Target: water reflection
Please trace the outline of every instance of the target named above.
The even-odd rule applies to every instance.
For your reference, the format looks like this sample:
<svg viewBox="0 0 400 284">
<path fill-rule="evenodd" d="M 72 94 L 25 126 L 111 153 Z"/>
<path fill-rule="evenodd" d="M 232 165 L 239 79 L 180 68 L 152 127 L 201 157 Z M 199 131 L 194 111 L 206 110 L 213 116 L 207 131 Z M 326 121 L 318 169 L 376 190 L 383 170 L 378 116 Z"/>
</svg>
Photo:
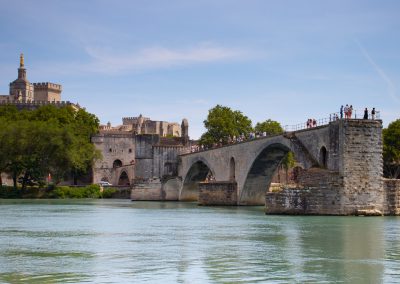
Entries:
<svg viewBox="0 0 400 284">
<path fill-rule="evenodd" d="M 293 282 L 394 283 L 399 279 L 400 241 L 400 218 L 265 216 L 261 207 L 250 208 L 242 207 L 200 207 L 190 203 L 129 202 L 124 200 L 32 201 L 4 201 L 0 202 L 0 282 L 11 283 L 53 283 L 62 282 L 121 283 L 125 282 L 178 283 L 284 283 Z"/>
</svg>

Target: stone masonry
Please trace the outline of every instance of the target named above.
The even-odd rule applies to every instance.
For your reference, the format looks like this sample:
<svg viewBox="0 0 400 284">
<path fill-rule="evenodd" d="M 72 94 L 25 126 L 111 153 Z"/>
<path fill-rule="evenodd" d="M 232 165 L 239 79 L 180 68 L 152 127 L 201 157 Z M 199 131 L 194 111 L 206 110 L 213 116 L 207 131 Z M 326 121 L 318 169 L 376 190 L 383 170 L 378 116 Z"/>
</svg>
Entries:
<svg viewBox="0 0 400 284">
<path fill-rule="evenodd" d="M 204 182 L 199 184 L 199 194 L 198 205 L 237 205 L 237 186 L 236 182 Z"/>
<path fill-rule="evenodd" d="M 293 190 L 288 188 L 277 192 L 267 192 L 266 197 L 266 214 L 315 214 L 338 215 L 398 215 L 400 211 L 400 181 L 382 179 L 382 136 L 380 121 L 356 120 L 342 120 L 339 126 L 339 152 L 342 157 L 338 171 L 332 173 L 322 169 L 310 169 L 302 171 L 299 175 L 299 186 Z"/>
<path fill-rule="evenodd" d="M 183 184 L 180 194 L 180 200 L 200 199 L 200 188 L 205 187 L 201 183 L 210 172 L 217 183 L 229 181 L 232 175 L 237 183 L 237 205 L 254 205 L 259 204 L 258 197 L 263 193 L 267 214 L 311 214 L 334 215 L 393 215 L 399 213 L 399 181 L 383 180 L 382 143 L 382 124 L 381 120 L 341 119 L 320 127 L 288 133 L 278 136 L 262 138 L 196 153 L 181 155 L 182 164 L 180 173 L 182 177 Z M 287 151 L 293 152 L 300 168 L 295 187 L 267 192 L 272 180 L 273 175 Z M 223 196 L 224 189 L 220 189 L 219 196 Z"/>
</svg>

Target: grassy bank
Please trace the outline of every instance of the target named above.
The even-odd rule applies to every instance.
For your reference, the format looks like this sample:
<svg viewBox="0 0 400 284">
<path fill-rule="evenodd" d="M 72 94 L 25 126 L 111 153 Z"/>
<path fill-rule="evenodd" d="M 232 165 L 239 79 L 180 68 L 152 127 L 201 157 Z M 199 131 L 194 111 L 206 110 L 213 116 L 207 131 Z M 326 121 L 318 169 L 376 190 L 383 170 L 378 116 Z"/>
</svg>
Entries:
<svg viewBox="0 0 400 284">
<path fill-rule="evenodd" d="M 53 198 L 57 199 L 72 198 L 110 198 L 118 191 L 113 188 L 105 188 L 101 190 L 99 185 L 89 185 L 84 187 L 80 187 L 60 186 L 44 188 L 33 187 L 29 187 L 23 190 L 19 188 L 15 190 L 13 187 L 5 186 L 0 186 L 0 198 L 14 199 L 23 198 Z"/>
</svg>

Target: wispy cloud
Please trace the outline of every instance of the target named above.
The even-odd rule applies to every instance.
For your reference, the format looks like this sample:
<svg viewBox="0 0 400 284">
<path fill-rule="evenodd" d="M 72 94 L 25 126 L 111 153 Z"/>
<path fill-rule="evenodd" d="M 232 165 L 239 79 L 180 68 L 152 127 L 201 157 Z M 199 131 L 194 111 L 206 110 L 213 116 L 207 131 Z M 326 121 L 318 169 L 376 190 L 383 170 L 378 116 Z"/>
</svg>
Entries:
<svg viewBox="0 0 400 284">
<path fill-rule="evenodd" d="M 400 98 L 397 96 L 396 91 L 396 87 L 392 80 L 389 77 L 379 65 L 375 63 L 375 62 L 364 47 L 363 47 L 359 41 L 355 39 L 355 43 L 357 44 L 363 55 L 378 74 L 382 80 L 386 83 L 388 92 L 391 98 L 397 102 L 400 102 Z"/>
<path fill-rule="evenodd" d="M 116 73 L 122 71 L 135 71 L 147 69 L 153 69 L 166 68 L 176 66 L 182 66 L 203 63 L 241 59 L 248 54 L 243 50 L 232 48 L 223 47 L 210 44 L 201 44 L 194 47 L 183 49 L 174 49 L 162 47 L 151 47 L 132 52 L 122 53 L 111 52 L 101 48 L 87 47 L 85 49 L 92 61 L 85 66 L 85 70 L 106 73 Z"/>
</svg>

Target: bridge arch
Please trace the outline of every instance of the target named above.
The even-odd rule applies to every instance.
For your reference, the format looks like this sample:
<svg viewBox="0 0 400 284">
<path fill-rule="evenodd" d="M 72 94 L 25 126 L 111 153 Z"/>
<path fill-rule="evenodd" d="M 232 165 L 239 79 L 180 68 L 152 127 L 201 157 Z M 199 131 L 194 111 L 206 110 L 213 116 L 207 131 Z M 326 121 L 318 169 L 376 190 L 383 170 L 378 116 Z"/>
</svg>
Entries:
<svg viewBox="0 0 400 284">
<path fill-rule="evenodd" d="M 244 184 L 239 197 L 238 205 L 260 205 L 265 204 L 265 194 L 271 183 L 272 178 L 278 167 L 287 153 L 291 150 L 288 146 L 280 143 L 276 143 L 264 146 L 254 160 L 246 176 Z"/>
<path fill-rule="evenodd" d="M 207 161 L 201 158 L 198 158 L 193 162 L 186 175 L 180 192 L 179 200 L 184 201 L 197 201 L 198 199 L 199 191 L 198 187 L 198 183 L 205 181 L 207 177 L 211 175 L 211 176 L 215 177 L 215 172 L 212 170 Z"/>
<path fill-rule="evenodd" d="M 118 185 L 123 186 L 129 186 L 130 184 L 129 176 L 128 175 L 126 171 L 124 170 L 123 170 L 120 175 L 118 181 Z"/>
</svg>

